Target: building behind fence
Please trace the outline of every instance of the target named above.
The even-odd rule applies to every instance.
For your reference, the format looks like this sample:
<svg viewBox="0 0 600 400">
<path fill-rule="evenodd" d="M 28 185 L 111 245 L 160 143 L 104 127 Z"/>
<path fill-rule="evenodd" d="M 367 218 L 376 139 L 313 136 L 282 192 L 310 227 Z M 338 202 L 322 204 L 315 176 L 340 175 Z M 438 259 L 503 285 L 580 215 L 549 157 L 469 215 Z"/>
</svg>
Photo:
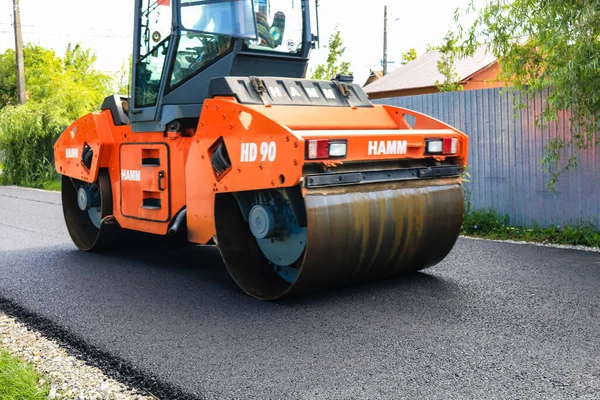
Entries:
<svg viewBox="0 0 600 400">
<path fill-rule="evenodd" d="M 600 170 L 600 150 L 593 146 L 581 152 L 577 150 L 561 155 L 561 160 L 566 161 L 571 155 L 579 155 L 579 164 L 576 170 L 562 174 L 553 194 L 546 186 L 551 174 L 544 173 L 541 162 L 544 148 L 552 139 L 558 137 L 569 140 L 570 124 L 568 117 L 564 113 L 556 123 L 551 123 L 547 128 L 541 129 L 535 124 L 535 116 L 540 112 L 545 95 L 526 100 L 530 106 L 514 115 L 513 94 L 501 93 L 502 89 L 485 89 L 480 90 L 421 95 L 373 100 L 373 103 L 394 105 L 424 113 L 447 123 L 466 133 L 470 138 L 469 163 L 470 183 L 465 183 L 465 193 L 469 198 L 473 209 L 492 209 L 508 216 L 510 224 L 531 227 L 536 223 L 543 227 L 573 225 L 589 222 L 600 228 L 597 218 L 600 214 L 600 187 L 597 174 Z"/>
</svg>

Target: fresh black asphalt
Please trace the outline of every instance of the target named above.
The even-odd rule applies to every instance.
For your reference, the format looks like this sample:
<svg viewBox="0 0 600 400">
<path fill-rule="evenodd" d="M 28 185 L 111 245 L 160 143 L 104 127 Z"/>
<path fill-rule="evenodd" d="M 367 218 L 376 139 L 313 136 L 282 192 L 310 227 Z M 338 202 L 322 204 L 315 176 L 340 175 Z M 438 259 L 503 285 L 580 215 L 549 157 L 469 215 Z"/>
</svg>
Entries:
<svg viewBox="0 0 600 400">
<path fill-rule="evenodd" d="M 70 241 L 63 221 L 59 194 L 0 186 L 0 307 L 63 342 L 112 374 L 130 374 L 131 381 L 152 388 L 160 398 L 283 399 L 600 399 L 600 253 L 461 239 L 445 262 L 407 279 L 354 286 L 273 303 L 256 301 L 242 293 L 231 281 L 215 248 L 197 247 L 170 251 L 151 245 L 126 252 L 89 254 L 78 251 Z"/>
</svg>

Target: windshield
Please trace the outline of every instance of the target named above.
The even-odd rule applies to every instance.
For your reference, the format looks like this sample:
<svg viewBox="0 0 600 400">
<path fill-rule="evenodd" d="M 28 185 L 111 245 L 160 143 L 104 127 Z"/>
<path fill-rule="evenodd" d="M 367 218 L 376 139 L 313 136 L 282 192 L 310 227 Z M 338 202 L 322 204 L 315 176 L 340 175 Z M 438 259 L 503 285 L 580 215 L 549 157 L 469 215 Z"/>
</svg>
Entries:
<svg viewBox="0 0 600 400">
<path fill-rule="evenodd" d="M 296 54 L 302 52 L 303 38 L 303 0 L 254 0 L 254 11 L 256 16 L 257 28 L 259 38 L 256 40 L 246 40 L 246 49 L 271 51 L 292 54 Z"/>
<path fill-rule="evenodd" d="M 181 20 L 183 29 L 190 31 L 194 31 L 248 39 L 256 39 L 254 15 L 252 12 L 252 0 L 181 0 Z"/>
</svg>

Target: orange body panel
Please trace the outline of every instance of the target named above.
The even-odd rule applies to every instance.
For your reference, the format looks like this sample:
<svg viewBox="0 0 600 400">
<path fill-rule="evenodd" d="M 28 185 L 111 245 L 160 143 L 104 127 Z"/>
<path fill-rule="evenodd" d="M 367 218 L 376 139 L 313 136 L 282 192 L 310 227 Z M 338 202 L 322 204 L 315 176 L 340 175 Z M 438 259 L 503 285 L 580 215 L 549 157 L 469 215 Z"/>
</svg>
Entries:
<svg viewBox="0 0 600 400">
<path fill-rule="evenodd" d="M 97 178 L 98 170 L 101 165 L 106 165 L 108 158 L 100 158 L 101 155 L 110 154 L 114 143 L 111 118 L 110 114 L 101 113 L 99 114 L 89 114 L 84 116 L 76 121 L 64 131 L 55 145 L 55 163 L 57 172 L 87 182 L 94 182 Z M 89 170 L 82 165 L 80 161 L 84 144 L 89 145 L 94 153 L 92 163 Z"/>
<path fill-rule="evenodd" d="M 191 138 L 175 136 L 165 138 L 162 132 L 133 133 L 129 126 L 115 126 L 109 111 L 87 114 L 74 122 L 61 136 L 55 145 L 55 165 L 58 173 L 88 182 L 94 182 L 101 167 L 109 170 L 113 196 L 113 215 L 122 228 L 162 235 L 166 234 L 170 222 L 174 215 L 185 206 L 185 163 L 187 159 Z M 84 142 L 94 150 L 93 162 L 89 171 L 79 161 Z M 161 149 L 159 166 L 141 166 L 144 153 L 152 159 L 152 150 Z M 143 208 L 144 200 L 150 198 L 160 198 L 166 203 L 158 210 L 151 207 Z M 158 187 L 158 173 L 161 169 L 165 171 L 165 177 L 161 182 L 165 189 L 161 191 Z M 74 156 L 77 152 L 78 158 L 69 159 L 66 155 Z M 139 176 L 133 171 L 139 171 Z"/>
<path fill-rule="evenodd" d="M 189 240 L 198 243 L 205 243 L 215 235 L 214 214 L 214 198 L 217 193 L 236 192 L 296 186 L 301 180 L 305 157 L 305 140 L 320 138 L 328 139 L 343 138 L 348 140 L 348 156 L 341 162 L 411 158 L 424 159 L 424 139 L 431 137 L 458 137 L 458 155 L 462 160 L 463 166 L 467 161 L 468 140 L 466 135 L 442 122 L 421 114 L 399 108 L 384 106 L 369 108 L 300 107 L 242 105 L 229 98 L 206 99 L 197 133 L 191 148 L 187 166 L 187 208 Z M 221 176 L 216 177 L 211 164 L 211 150 L 221 137 L 224 142 L 231 162 L 231 168 Z M 386 150 L 388 141 L 397 142 L 407 140 L 407 150 L 405 154 L 382 154 L 372 151 L 374 142 L 383 143 Z M 404 119 L 404 114 L 413 115 L 416 119 L 413 130 Z M 254 146 L 255 152 L 248 152 L 247 145 Z"/>
<path fill-rule="evenodd" d="M 233 192 L 292 186 L 297 185 L 301 179 L 304 154 L 303 140 L 288 129 L 262 114 L 258 110 L 239 104 L 231 99 L 205 100 L 198 129 L 191 148 L 187 166 L 187 175 L 186 184 L 188 193 L 187 212 L 188 233 L 190 242 L 205 243 L 215 235 L 214 215 L 214 196 L 220 192 Z M 211 148 L 221 137 L 224 142 L 233 167 L 217 178 L 214 173 L 211 161 Z"/>
<path fill-rule="evenodd" d="M 197 130 L 193 137 L 183 137 L 173 133 L 166 135 L 161 132 L 132 133 L 128 126 L 114 126 L 109 110 L 84 116 L 65 131 L 55 146 L 56 168 L 59 173 L 89 182 L 96 180 L 99 168 L 108 168 L 112 184 L 114 216 L 123 228 L 164 235 L 176 214 L 186 206 L 188 240 L 205 245 L 215 234 L 214 207 L 216 194 L 296 186 L 302 182 L 304 165 L 309 161 L 305 160 L 306 139 L 347 139 L 348 154 L 342 162 L 425 158 L 424 151 L 425 138 L 453 137 L 458 139 L 458 158 L 461 165 L 467 164 L 468 139 L 465 134 L 431 117 L 396 107 L 376 105 L 372 107 L 264 106 L 239 104 L 234 98 L 215 98 L 205 100 Z M 219 175 L 214 170 L 211 157 L 220 143 L 224 143 L 231 166 Z M 73 156 L 80 156 L 84 141 L 94 149 L 93 163 L 89 171 Z M 406 115 L 412 116 L 414 123 L 409 125 Z"/>
</svg>

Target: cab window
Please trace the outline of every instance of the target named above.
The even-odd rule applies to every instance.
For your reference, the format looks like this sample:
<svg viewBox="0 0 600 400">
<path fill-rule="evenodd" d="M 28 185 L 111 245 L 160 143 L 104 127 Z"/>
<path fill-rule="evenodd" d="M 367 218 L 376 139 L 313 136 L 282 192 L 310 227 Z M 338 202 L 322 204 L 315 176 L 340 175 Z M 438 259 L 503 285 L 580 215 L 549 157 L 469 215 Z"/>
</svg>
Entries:
<svg viewBox="0 0 600 400">
<path fill-rule="evenodd" d="M 297 55 L 302 54 L 303 44 L 303 0 L 254 0 L 254 6 L 258 35 L 258 40 L 245 40 L 245 48 L 249 50 L 257 50 Z"/>
<path fill-rule="evenodd" d="M 170 2 L 163 0 L 144 0 L 141 14 L 140 29 L 140 56 L 135 65 L 136 71 L 136 81 L 134 82 L 135 98 L 135 107 L 151 107 L 156 105 L 170 40 L 169 38 L 171 26 L 171 22 L 172 14 Z"/>
<path fill-rule="evenodd" d="M 188 32 L 183 31 L 180 38 L 175 58 L 170 81 L 171 88 L 175 87 L 186 80 L 190 77 L 198 73 L 221 58 L 232 50 L 232 38 L 230 37 L 206 33 Z"/>
</svg>

